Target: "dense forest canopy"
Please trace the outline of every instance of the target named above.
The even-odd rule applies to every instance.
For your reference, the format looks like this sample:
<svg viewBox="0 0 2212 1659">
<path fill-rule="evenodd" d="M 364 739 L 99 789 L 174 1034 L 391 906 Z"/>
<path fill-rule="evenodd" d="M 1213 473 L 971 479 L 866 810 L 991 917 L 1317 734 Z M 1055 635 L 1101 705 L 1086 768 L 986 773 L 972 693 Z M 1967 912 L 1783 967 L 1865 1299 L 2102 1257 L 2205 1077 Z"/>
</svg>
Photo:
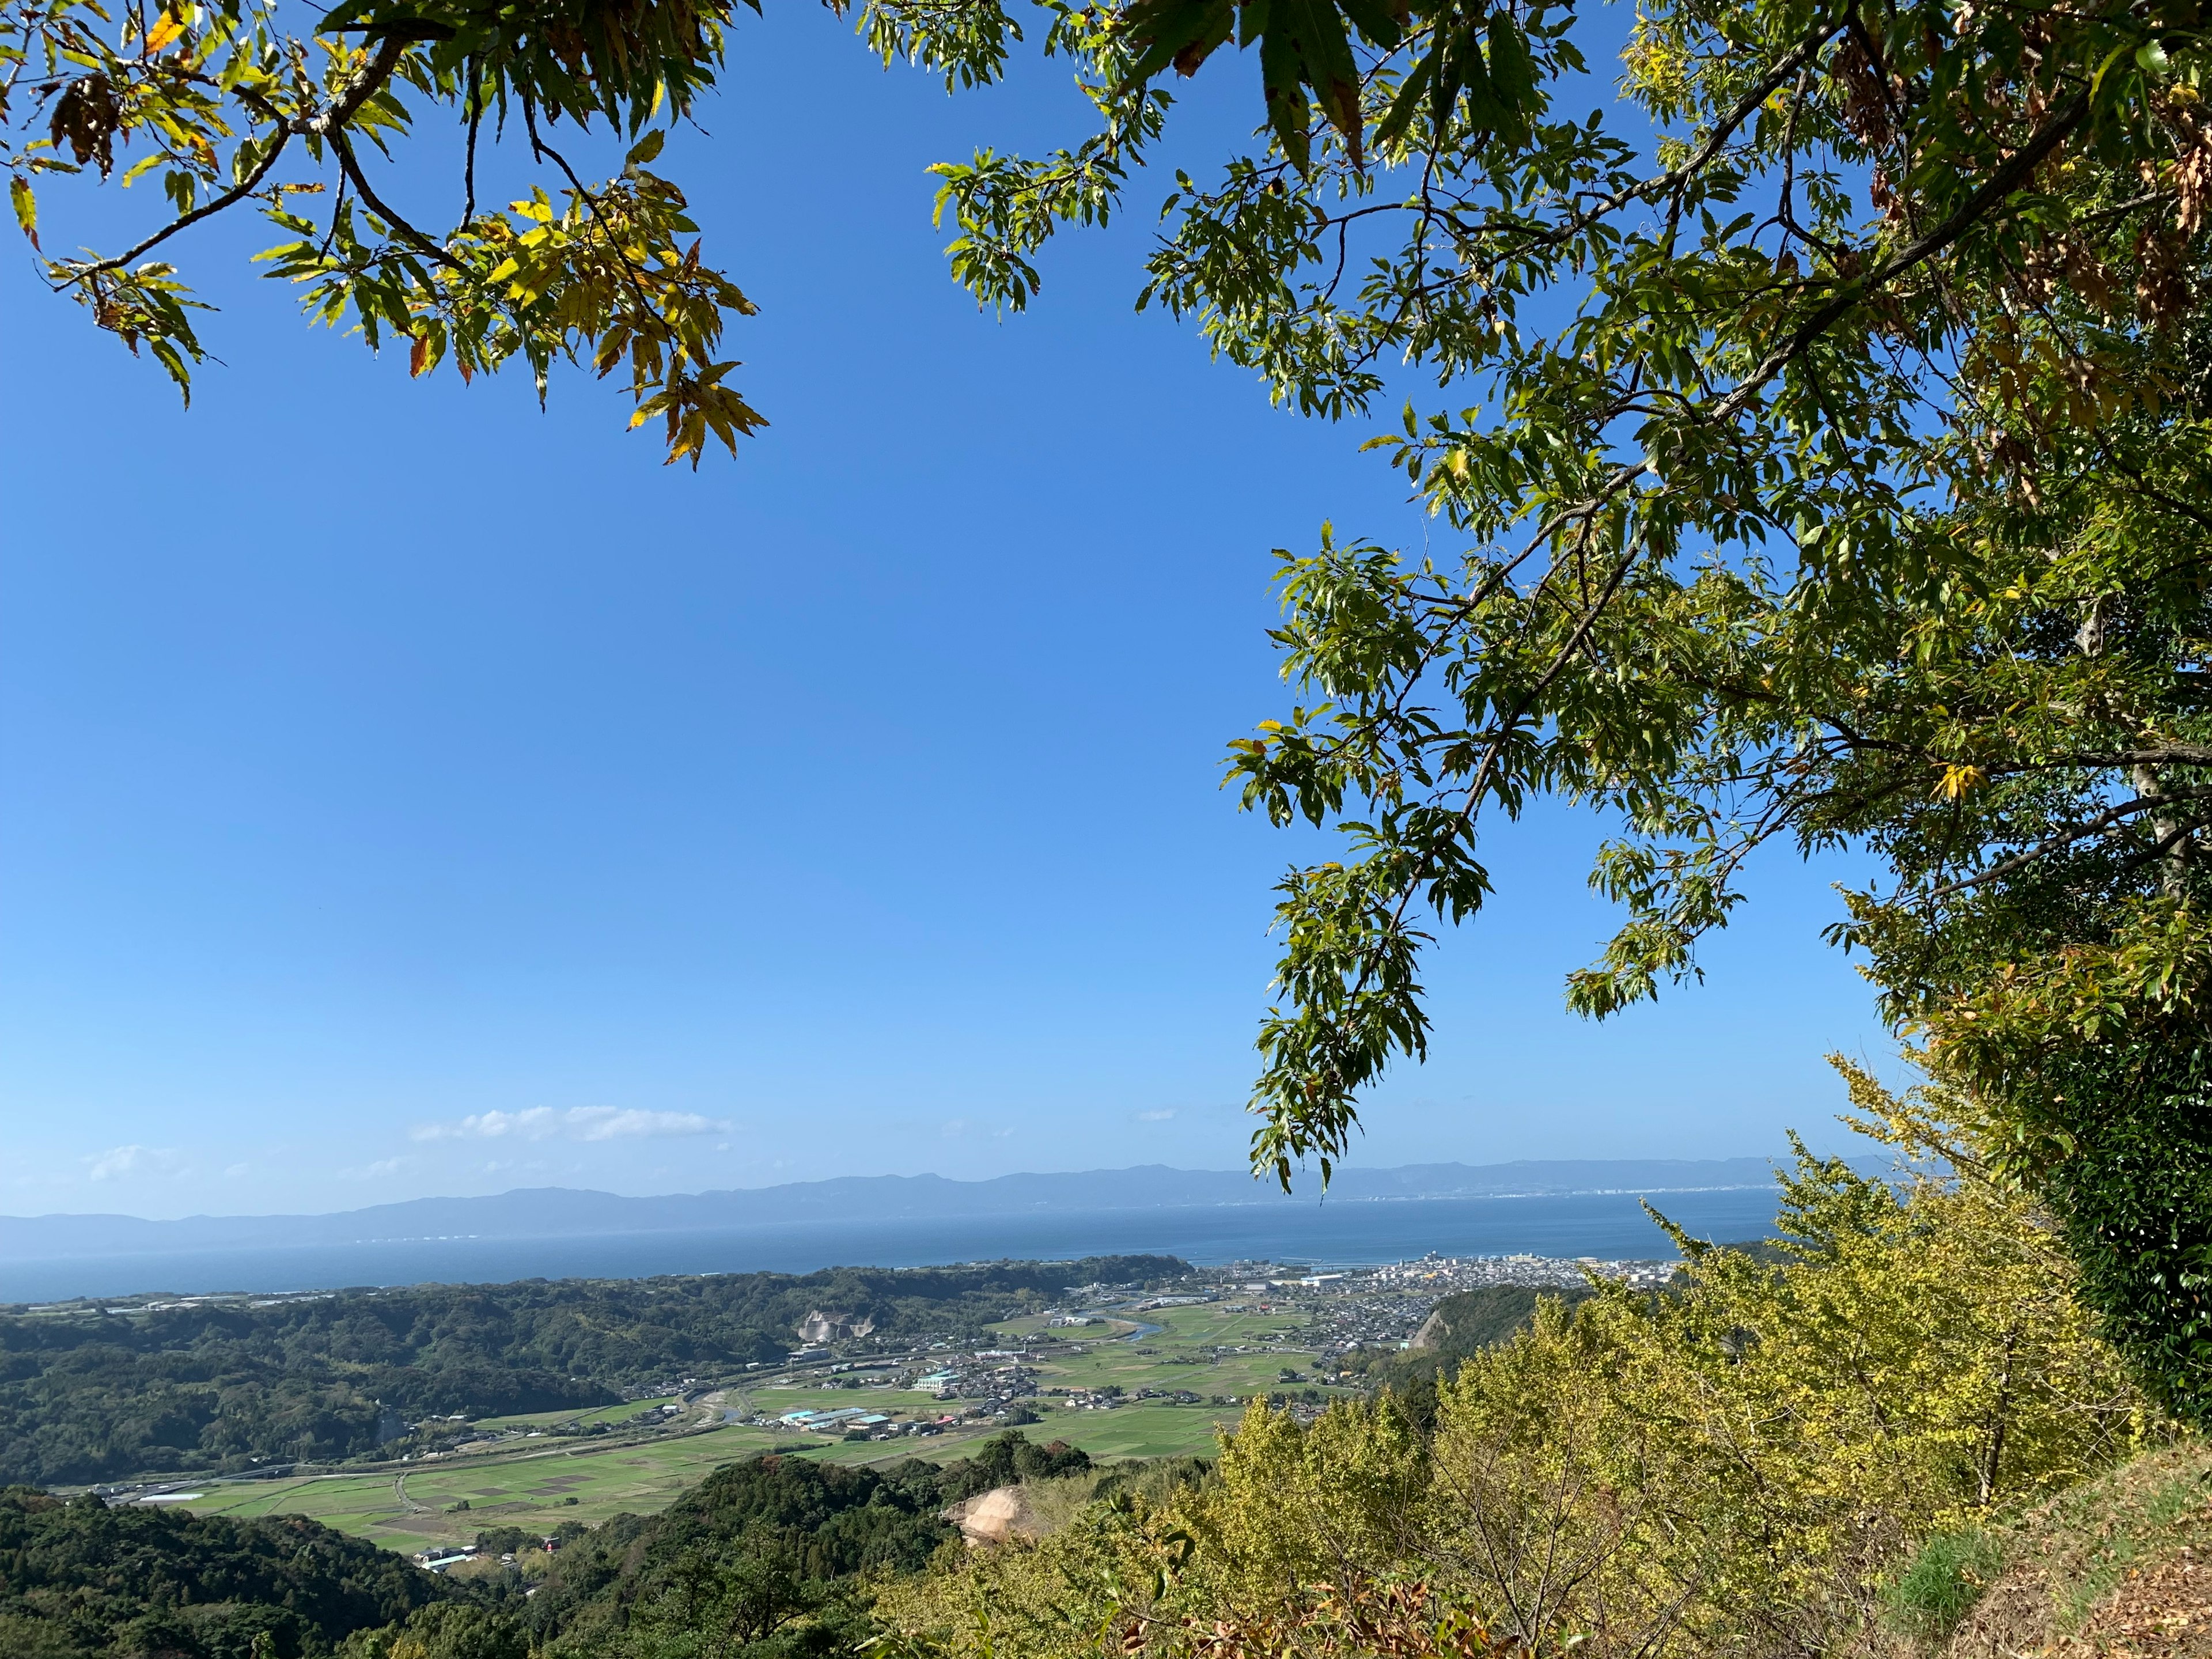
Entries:
<svg viewBox="0 0 2212 1659">
<path fill-rule="evenodd" d="M 958 1534 L 939 1516 L 944 1505 L 1000 1486 L 1084 1474 L 1091 1462 L 1081 1450 L 1033 1443 L 1017 1430 L 995 1437 L 944 1468 L 911 1458 L 881 1468 L 851 1468 L 771 1454 L 720 1469 L 658 1516 L 618 1517 L 562 1552 L 529 1607 L 529 1629 L 561 1659 L 605 1654 L 619 1642 L 650 1647 L 702 1637 L 743 1648 L 805 1620 L 809 1634 L 795 1652 L 845 1651 L 873 1631 L 849 1584 L 858 1576 L 917 1572 Z"/>
<path fill-rule="evenodd" d="M 0 1489 L 0 1651 L 11 1659 L 299 1659 L 338 1653 L 349 1659 L 517 1659 L 532 1652 L 568 1659 L 666 1649 L 663 1641 L 710 1643 L 706 1651 L 802 1656 L 845 1652 L 872 1632 L 862 1580 L 920 1571 L 957 1534 L 939 1514 L 947 1504 L 1014 1482 L 1065 1481 L 1091 1471 L 1085 1453 L 1006 1432 L 942 1467 L 909 1458 L 884 1468 L 850 1468 L 793 1455 L 765 1455 L 724 1467 L 656 1516 L 619 1516 L 598 1528 L 568 1528 L 528 1596 L 517 1576 L 460 1578 L 434 1576 L 395 1553 L 298 1516 L 238 1521 L 130 1504 L 112 1508 L 90 1494 L 66 1500 L 25 1487 Z M 538 1535 L 513 1531 L 479 1535 L 486 1552 L 535 1553 Z"/>
<path fill-rule="evenodd" d="M 267 1462 L 336 1460 L 369 1455 L 398 1436 L 399 1420 L 432 1414 L 479 1416 L 607 1403 L 784 1358 L 798 1343 L 797 1325 L 814 1310 L 874 1322 L 870 1341 L 880 1346 L 932 1338 L 980 1341 L 988 1322 L 1090 1283 L 1141 1284 L 1181 1277 L 1188 1266 L 1174 1258 L 1136 1255 L 915 1269 L 836 1268 L 801 1276 L 771 1273 L 348 1291 L 319 1297 L 202 1302 L 123 1312 L 100 1308 L 0 1314 L 0 1478 L 33 1482 L 87 1482 L 192 1470 L 236 1471 Z"/>
<path fill-rule="evenodd" d="M 465 1595 L 464 1587 L 420 1571 L 402 1557 L 301 1516 L 237 1520 L 140 1506 L 110 1508 L 94 1496 L 64 1500 L 32 1489 L 0 1489 L 0 1651 L 13 1659 L 69 1659 L 159 1654 L 179 1659 L 247 1659 L 264 1650 L 271 1659 L 326 1652 L 351 1633 L 391 1625 L 431 1604 Z"/>
</svg>

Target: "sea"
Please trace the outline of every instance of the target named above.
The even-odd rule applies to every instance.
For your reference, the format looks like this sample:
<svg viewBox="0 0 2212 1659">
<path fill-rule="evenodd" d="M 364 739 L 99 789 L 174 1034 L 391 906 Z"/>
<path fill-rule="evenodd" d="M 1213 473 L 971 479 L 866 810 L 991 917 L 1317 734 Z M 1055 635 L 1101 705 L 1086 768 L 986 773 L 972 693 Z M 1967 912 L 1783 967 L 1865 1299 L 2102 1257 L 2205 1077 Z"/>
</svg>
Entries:
<svg viewBox="0 0 2212 1659">
<path fill-rule="evenodd" d="M 1249 1260 L 1320 1268 L 1379 1265 L 1429 1255 L 1671 1259 L 1679 1254 L 1632 1192 L 1495 1197 L 1342 1200 L 1100 1210 L 873 1222 L 804 1222 L 719 1229 L 532 1237 L 453 1237 L 368 1241 L 349 1244 L 0 1261 L 0 1303 L 35 1303 L 149 1293 L 281 1292 L 429 1283 L 501 1283 L 535 1278 L 624 1278 L 763 1271 L 805 1273 L 835 1266 L 910 1267 L 1005 1259 L 1067 1259 L 1109 1254 L 1162 1253 L 1210 1266 Z M 1648 1194 L 1651 1204 L 1695 1237 L 1729 1243 L 1769 1237 L 1777 1219 L 1774 1188 L 1677 1190 Z"/>
</svg>

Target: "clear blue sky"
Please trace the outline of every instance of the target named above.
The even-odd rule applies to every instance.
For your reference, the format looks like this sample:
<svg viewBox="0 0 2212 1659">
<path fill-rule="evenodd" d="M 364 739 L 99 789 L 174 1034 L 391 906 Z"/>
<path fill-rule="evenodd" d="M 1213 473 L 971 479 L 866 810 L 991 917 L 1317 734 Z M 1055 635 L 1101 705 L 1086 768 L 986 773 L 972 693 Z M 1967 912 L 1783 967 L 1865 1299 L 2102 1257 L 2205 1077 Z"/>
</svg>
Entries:
<svg viewBox="0 0 2212 1659">
<path fill-rule="evenodd" d="M 239 276 L 235 256 L 272 239 L 252 224 L 199 235 L 180 260 L 219 304 L 195 408 L 42 291 L 19 253 L 0 283 L 0 1211 L 270 1212 L 553 1183 L 651 1193 L 864 1173 L 1238 1164 L 1254 1024 L 1265 1002 L 1270 882 L 1297 849 L 1215 788 L 1222 744 L 1284 704 L 1265 638 L 1272 547 L 1310 548 L 1321 522 L 1407 544 L 1430 532 L 1352 431 L 1299 422 L 1164 317 L 1131 310 L 1157 179 L 1133 221 L 1054 250 L 1037 307 L 1004 324 L 981 314 L 944 276 L 925 165 L 983 142 L 1030 146 L 1079 135 L 1082 114 L 1055 65 L 1009 89 L 949 100 L 928 76 L 880 70 L 821 7 L 781 3 L 740 27 L 727 90 L 668 155 L 715 248 L 763 310 L 736 337 L 744 389 L 775 423 L 735 464 L 666 471 L 611 391 L 565 374 L 541 417 L 521 377 L 467 390 L 296 322 L 287 292 Z M 1842 1101 L 1822 1052 L 1887 1053 L 1859 981 L 1818 939 L 1835 872 L 1771 860 L 1703 987 L 1599 1029 L 1564 1014 L 1559 985 L 1607 930 L 1580 879 L 1595 826 L 1547 813 L 1491 840 L 1502 896 L 1433 963 L 1436 1056 L 1370 1103 L 1362 1162 L 1771 1152 L 1789 1124 L 1821 1132 Z M 1258 96 L 1253 65 L 1224 61 L 1198 85 L 1184 155 L 1201 164 Z M 53 196 L 47 246 L 107 234 Z"/>
</svg>

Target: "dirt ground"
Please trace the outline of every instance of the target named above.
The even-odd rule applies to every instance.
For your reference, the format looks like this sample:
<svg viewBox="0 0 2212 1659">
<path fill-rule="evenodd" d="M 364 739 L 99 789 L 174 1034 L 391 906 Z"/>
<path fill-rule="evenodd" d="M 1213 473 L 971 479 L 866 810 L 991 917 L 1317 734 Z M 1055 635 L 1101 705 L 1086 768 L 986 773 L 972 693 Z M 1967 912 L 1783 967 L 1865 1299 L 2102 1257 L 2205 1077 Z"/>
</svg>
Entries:
<svg viewBox="0 0 2212 1659">
<path fill-rule="evenodd" d="M 2106 1477 L 2056 1498 L 2005 1531 L 2006 1566 L 1948 1644 L 1944 1659 L 2212 1659 L 2212 1449 L 2193 1441 L 2142 1457 Z"/>
</svg>

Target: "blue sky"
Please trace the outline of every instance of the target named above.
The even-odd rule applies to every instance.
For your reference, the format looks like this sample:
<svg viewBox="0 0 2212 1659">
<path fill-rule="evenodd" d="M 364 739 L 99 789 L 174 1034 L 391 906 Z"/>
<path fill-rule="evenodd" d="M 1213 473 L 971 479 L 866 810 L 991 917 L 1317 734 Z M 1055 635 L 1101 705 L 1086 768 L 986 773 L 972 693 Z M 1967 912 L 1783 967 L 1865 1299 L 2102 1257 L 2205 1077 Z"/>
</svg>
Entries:
<svg viewBox="0 0 2212 1659">
<path fill-rule="evenodd" d="M 1269 885 L 1298 845 L 1237 813 L 1215 782 L 1223 744 L 1284 705 L 1267 642 L 1272 547 L 1310 548 L 1321 523 L 1410 545 L 1431 532 L 1353 431 L 1297 421 L 1168 319 L 1132 311 L 1150 210 L 1052 250 L 1036 309 L 1004 323 L 981 313 L 944 276 L 926 164 L 985 143 L 1030 146 L 1078 136 L 1082 114 L 1057 65 L 953 100 L 925 75 L 882 71 L 821 8 L 793 6 L 740 27 L 726 89 L 666 156 L 720 257 L 763 309 L 733 339 L 746 392 L 775 423 L 733 465 L 665 470 L 611 390 L 563 374 L 540 416 L 521 378 L 468 389 L 297 322 L 288 294 L 239 270 L 265 231 L 216 226 L 179 259 L 219 305 L 194 407 L 41 290 L 20 255 L 0 273 L 0 1211 L 270 1212 L 552 1183 L 668 1192 L 857 1173 L 1237 1164 L 1268 964 Z M 1771 860 L 1703 987 L 1598 1028 L 1562 1012 L 1559 983 L 1607 931 L 1581 881 L 1595 825 L 1547 811 L 1490 840 L 1501 897 L 1432 963 L 1437 1050 L 1370 1103 L 1362 1162 L 1768 1152 L 1842 1104 L 1822 1052 L 1887 1053 L 1859 981 L 1817 938 L 1838 871 Z M 1224 60 L 1194 87 L 1183 155 L 1201 165 L 1257 96 L 1254 66 Z M 76 215 L 57 192 L 46 210 L 48 246 L 105 235 L 112 199 Z M 419 169 L 400 183 L 428 198 L 448 185 Z"/>
</svg>

